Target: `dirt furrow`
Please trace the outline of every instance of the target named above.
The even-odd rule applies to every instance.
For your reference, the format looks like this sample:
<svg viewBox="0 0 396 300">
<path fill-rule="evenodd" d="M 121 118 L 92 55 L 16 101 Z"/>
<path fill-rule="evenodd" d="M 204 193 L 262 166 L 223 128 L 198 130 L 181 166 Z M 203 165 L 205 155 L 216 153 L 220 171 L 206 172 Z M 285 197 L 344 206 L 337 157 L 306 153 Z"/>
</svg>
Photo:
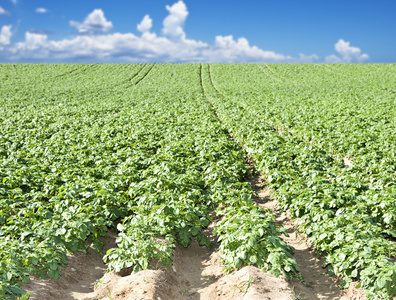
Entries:
<svg viewBox="0 0 396 300">
<path fill-rule="evenodd" d="M 30 292 L 32 300 L 62 299 L 66 300 L 151 299 L 159 300 L 172 299 L 213 299 L 217 300 L 240 299 L 329 300 L 365 299 L 362 290 L 354 289 L 352 285 L 348 290 L 342 291 L 337 286 L 337 279 L 326 274 L 326 269 L 321 267 L 322 263 L 311 249 L 305 238 L 294 229 L 295 224 L 286 213 L 280 211 L 265 184 L 263 177 L 259 174 L 248 179 L 256 193 L 255 200 L 258 205 L 275 211 L 277 224 L 287 229 L 289 237 L 283 237 L 287 243 L 296 249 L 294 255 L 305 281 L 303 284 L 297 280 L 287 281 L 281 277 L 277 278 L 252 266 L 246 266 L 229 274 L 224 273 L 220 254 L 217 247 L 217 239 L 213 234 L 214 222 L 204 232 L 210 239 L 213 246 L 211 250 L 201 246 L 194 240 L 189 247 L 185 248 L 179 245 L 176 247 L 173 265 L 169 268 L 158 264 L 156 269 L 145 270 L 135 274 L 110 272 L 106 274 L 106 267 L 102 260 L 102 255 L 96 253 L 89 255 L 78 253 L 69 257 L 69 266 L 63 270 L 61 279 L 57 280 L 48 279 L 42 280 L 32 277 L 32 283 L 24 285 L 24 290 Z M 106 249 L 114 246 L 115 235 L 113 232 L 111 241 L 104 245 Z"/>
<path fill-rule="evenodd" d="M 76 252 L 72 255 L 68 255 L 68 266 L 61 269 L 61 278 L 56 280 L 51 278 L 41 279 L 36 276 L 30 276 L 31 283 L 27 284 L 23 284 L 23 291 L 31 293 L 29 300 L 52 300 L 57 299 L 61 300 L 86 299 L 93 291 L 95 286 L 106 272 L 107 268 L 106 264 L 103 261 L 103 255 L 92 250 L 90 254 L 85 254 L 80 252 Z M 109 231 L 109 238 L 103 238 L 104 245 L 103 250 L 105 253 L 108 249 L 116 247 L 115 246 L 116 233 Z"/>
<path fill-rule="evenodd" d="M 337 278 L 327 275 L 326 269 L 322 268 L 322 262 L 311 249 L 304 236 L 295 230 L 296 222 L 292 220 L 288 214 L 278 209 L 275 201 L 265 184 L 264 178 L 260 175 L 254 175 L 247 179 L 256 193 L 254 199 L 258 205 L 272 210 L 276 216 L 276 222 L 287 230 L 288 236 L 283 237 L 286 242 L 295 248 L 294 256 L 304 278 L 304 282 L 300 282 L 296 279 L 288 281 L 281 277 L 276 278 L 272 275 L 252 266 L 247 266 L 228 274 L 223 271 L 224 267 L 221 262 L 221 255 L 218 250 L 217 238 L 213 233 L 215 221 L 203 232 L 211 239 L 212 249 L 199 246 L 195 239 L 187 249 L 177 244 L 174 254 L 173 266 L 168 267 L 153 263 L 155 268 L 132 274 L 124 270 L 119 273 L 111 272 L 106 274 L 106 266 L 103 262 L 102 255 L 96 253 L 89 255 L 78 253 L 69 257 L 69 266 L 62 271 L 62 277 L 58 280 L 47 279 L 43 280 L 32 277 L 32 283 L 24 285 L 24 290 L 31 293 L 30 300 L 63 299 L 87 300 L 150 299 L 160 300 L 173 299 L 214 299 L 218 300 L 233 299 L 245 299 L 256 300 L 260 299 L 299 300 L 331 300 L 335 299 L 344 300 L 350 299 L 359 300 L 365 299 L 362 290 L 353 289 L 353 284 L 348 290 L 342 291 L 337 287 Z M 105 244 L 105 250 L 115 247 L 115 233 L 112 233 L 112 239 Z M 206 97 L 202 77 L 202 65 L 200 65 L 201 84 L 203 96 Z M 215 117 L 219 118 L 215 109 L 211 104 Z M 140 79 L 144 79 L 154 66 Z"/>
<path fill-rule="evenodd" d="M 366 299 L 363 290 L 354 288 L 356 283 L 351 284 L 350 288 L 346 290 L 340 290 L 338 286 L 338 281 L 336 277 L 327 274 L 327 269 L 322 267 L 322 259 L 318 258 L 313 250 L 312 250 L 306 237 L 297 231 L 297 221 L 291 219 L 290 215 L 286 212 L 281 211 L 277 206 L 277 201 L 271 195 L 271 191 L 265 187 L 265 179 L 261 176 L 255 176 L 250 181 L 254 190 L 258 195 L 254 198 L 259 206 L 270 209 L 275 213 L 277 223 L 284 228 L 285 228 L 289 236 L 281 236 L 287 243 L 295 248 L 295 252 L 293 256 L 297 262 L 305 282 L 300 282 L 295 279 L 289 284 L 296 299 L 315 300 L 325 300 L 336 299 L 345 300 L 350 299 L 361 300 Z"/>
</svg>

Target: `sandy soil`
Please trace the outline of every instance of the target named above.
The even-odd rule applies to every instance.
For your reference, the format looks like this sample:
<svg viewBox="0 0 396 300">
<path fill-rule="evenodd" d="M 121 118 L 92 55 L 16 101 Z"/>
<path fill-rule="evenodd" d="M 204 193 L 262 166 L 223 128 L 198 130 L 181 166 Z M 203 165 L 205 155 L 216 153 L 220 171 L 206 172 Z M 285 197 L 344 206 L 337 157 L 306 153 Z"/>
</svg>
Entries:
<svg viewBox="0 0 396 300">
<path fill-rule="evenodd" d="M 345 157 L 343 159 L 343 164 L 348 166 L 352 166 L 353 165 L 351 160 L 349 159 L 351 158 Z"/>
<path fill-rule="evenodd" d="M 68 266 L 61 271 L 61 278 L 57 280 L 49 278 L 43 280 L 36 276 L 31 276 L 31 283 L 22 285 L 25 292 L 30 292 L 30 300 L 44 300 L 67 299 L 83 299 L 88 294 L 92 292 L 97 281 L 106 273 L 107 267 L 103 261 L 103 255 L 91 250 L 91 254 L 86 254 L 79 252 L 77 252 L 72 255 L 68 255 Z M 116 246 L 115 239 L 117 234 L 109 230 L 109 238 L 104 238 L 104 252 Z"/>
<path fill-rule="evenodd" d="M 277 207 L 277 203 L 271 196 L 271 192 L 266 187 L 263 179 L 260 175 L 251 179 L 252 186 L 257 193 L 256 202 L 261 206 L 270 209 L 275 212 L 277 222 L 280 226 L 284 227 L 289 235 L 289 237 L 284 236 L 282 237 L 287 243 L 295 248 L 295 252 L 293 256 L 296 260 L 304 279 L 304 283 L 293 280 L 291 285 L 296 299 L 314 300 L 319 299 L 361 300 L 366 299 L 363 289 L 355 289 L 354 287 L 357 283 L 352 283 L 348 290 L 340 290 L 337 284 L 339 281 L 336 277 L 328 275 L 326 269 L 322 267 L 322 260 L 318 258 L 315 253 L 310 247 L 309 243 L 306 237 L 295 229 L 297 222 L 292 220 L 287 212 L 283 212 Z"/>
<path fill-rule="evenodd" d="M 237 299 L 308 300 L 332 300 L 336 299 L 345 300 L 349 299 L 358 300 L 366 299 L 362 290 L 354 289 L 353 285 L 347 290 L 341 291 L 337 286 L 337 278 L 328 276 L 325 269 L 321 267 L 321 261 L 310 248 L 305 238 L 293 229 L 295 224 L 287 214 L 279 211 L 264 184 L 261 177 L 257 176 L 250 180 L 258 195 L 255 199 L 258 205 L 272 209 L 276 214 L 278 223 L 287 229 L 289 236 L 283 238 L 296 249 L 294 256 L 304 277 L 304 284 L 296 280 L 287 281 L 281 277 L 277 278 L 254 267 L 245 267 L 230 274 L 224 274 L 220 256 L 216 248 L 210 250 L 205 247 L 200 247 L 195 240 L 188 248 L 177 246 L 175 251 L 174 264 L 170 267 L 159 266 L 158 269 L 145 270 L 135 274 L 118 274 L 114 272 L 106 273 L 106 267 L 102 260 L 102 255 L 95 253 L 88 255 L 77 253 L 69 257 L 69 266 L 62 271 L 62 277 L 58 280 L 47 279 L 43 280 L 32 277 L 32 282 L 24 285 L 24 291 L 30 291 L 32 300 L 62 299 L 69 300 L 148 299 L 162 300 L 173 299 L 214 299 L 218 300 Z M 111 232 L 111 240 L 105 243 L 105 250 L 115 246 L 115 233 Z M 216 237 L 212 234 L 213 224 L 204 232 L 209 236 L 212 242 L 216 245 Z"/>
</svg>

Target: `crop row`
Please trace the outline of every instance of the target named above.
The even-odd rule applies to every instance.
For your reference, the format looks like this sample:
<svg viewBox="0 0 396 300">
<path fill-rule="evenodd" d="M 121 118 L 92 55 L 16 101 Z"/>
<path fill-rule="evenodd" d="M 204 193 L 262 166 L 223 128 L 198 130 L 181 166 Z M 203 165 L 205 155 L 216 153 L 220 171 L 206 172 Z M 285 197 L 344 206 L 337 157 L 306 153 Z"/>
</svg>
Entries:
<svg viewBox="0 0 396 300">
<path fill-rule="evenodd" d="M 380 113 L 378 108 L 370 115 L 379 114 L 384 118 L 377 117 L 377 122 L 367 119 L 356 110 L 355 113 L 361 121 L 354 119 L 353 125 L 348 119 L 343 122 L 339 119 L 324 118 L 325 114 L 332 116 L 340 116 L 338 100 L 331 100 L 322 92 L 328 84 L 317 84 L 320 86 L 310 88 L 311 98 L 302 97 L 284 98 L 289 92 L 278 91 L 275 97 L 279 97 L 285 101 L 278 100 L 283 107 L 278 109 L 275 117 L 268 116 L 268 112 L 264 112 L 265 102 L 253 93 L 249 96 L 242 99 L 233 96 L 233 100 L 246 107 L 260 118 L 275 128 L 278 132 L 292 136 L 331 156 L 331 162 L 335 158 L 346 155 L 341 149 L 335 150 L 333 145 L 343 145 L 350 148 L 351 154 L 354 149 L 358 149 L 353 157 L 352 165 L 345 168 L 340 161 L 335 163 L 333 173 L 338 174 L 344 173 L 342 181 L 347 184 L 356 187 L 355 196 L 362 196 L 358 201 L 361 205 L 355 207 L 359 209 L 360 214 L 365 214 L 367 218 L 371 218 L 373 223 L 381 223 L 384 233 L 396 238 L 396 205 L 393 200 L 395 196 L 394 188 L 396 184 L 396 153 L 393 146 L 396 142 L 393 132 L 396 132 L 395 122 L 392 118 L 395 108 L 390 110 L 390 105 Z M 232 85 L 238 90 L 243 88 L 237 78 L 243 78 L 250 81 L 255 88 L 265 85 L 266 81 L 259 82 L 260 77 L 252 75 L 248 72 L 243 76 L 232 76 L 233 72 L 217 72 L 218 78 L 227 79 L 219 81 L 226 90 L 230 77 L 234 77 Z M 374 105 L 365 98 L 357 100 L 362 106 L 366 106 L 365 114 L 369 115 L 368 107 Z M 351 132 L 361 140 L 372 140 L 368 145 L 362 145 L 350 136 Z M 376 84 L 371 83 L 371 93 L 378 93 Z M 294 122 L 295 126 L 286 126 L 283 120 L 288 118 L 290 122 Z M 344 131 L 344 137 L 335 136 L 333 131 Z M 386 103 L 393 101 L 385 94 L 382 101 Z M 312 132 L 310 140 L 306 138 L 307 129 Z M 309 72 L 313 69 L 305 66 Z M 300 105 L 300 109 L 296 109 L 296 105 Z M 343 90 L 338 86 L 338 92 Z M 360 86 L 355 84 L 356 90 Z M 373 131 L 382 133 L 374 134 Z M 360 131 L 357 126 L 361 127 Z"/>
<path fill-rule="evenodd" d="M 241 101 L 254 108 L 261 117 L 279 130 L 287 131 L 320 149 L 340 159 L 349 158 L 352 162 L 352 166 L 357 166 L 361 169 L 362 176 L 369 182 L 385 181 L 382 186 L 389 181 L 396 180 L 396 154 L 394 146 L 396 139 L 394 133 L 396 129 L 395 115 L 396 109 L 393 87 L 395 79 L 393 70 L 384 67 L 377 69 L 376 65 L 362 66 L 348 66 L 335 73 L 332 66 L 324 65 L 295 65 L 291 66 L 275 65 L 268 66 L 258 65 L 230 65 L 228 72 L 223 72 L 214 68 L 214 72 L 219 80 L 219 88 L 223 89 L 237 101 Z M 243 95 L 241 91 L 247 86 L 249 87 Z M 352 69 L 346 74 L 340 72 L 348 69 Z"/>
<path fill-rule="evenodd" d="M 1 88 L 0 116 L 0 297 L 11 300 L 22 294 L 21 282 L 29 283 L 32 274 L 58 279 L 67 263 L 66 253 L 77 251 L 88 252 L 90 246 L 97 251 L 102 250 L 102 237 L 106 237 L 108 228 L 118 229 L 117 248 L 109 250 L 105 257 L 110 269 L 131 268 L 134 272 L 147 268 L 154 259 L 166 264 L 171 264 L 175 242 L 187 247 L 194 238 L 202 245 L 211 246 L 209 240 L 202 232 L 214 218 L 224 263 L 231 270 L 249 262 L 277 275 L 298 276 L 298 269 L 290 253 L 294 250 L 278 237 L 285 231 L 273 225 L 272 212 L 258 208 L 252 201 L 252 190 L 249 184 L 242 182 L 248 171 L 242 151 L 227 135 L 227 131 L 216 117 L 209 102 L 203 97 L 199 65 L 85 65 L 53 67 L 49 65 L 4 65 L 5 73 L 16 75 L 15 86 L 10 76 Z"/>
<path fill-rule="evenodd" d="M 300 101 L 300 110 L 295 109 L 295 115 L 288 106 L 293 106 L 298 90 L 293 90 L 295 82 L 278 84 L 279 80 L 267 82 L 275 75 L 257 77 L 255 70 L 261 72 L 265 70 L 254 65 L 206 65 L 203 79 L 208 96 L 215 107 L 219 116 L 234 138 L 257 163 L 257 167 L 266 177 L 270 186 L 275 192 L 282 208 L 290 210 L 294 217 L 298 217 L 301 229 L 310 239 L 319 254 L 325 254 L 324 264 L 328 267 L 330 272 L 343 276 L 343 282 L 345 286 L 354 279 L 360 279 L 360 284 L 371 298 L 388 298 L 395 295 L 396 267 L 392 259 L 396 254 L 396 247 L 390 238 L 395 236 L 395 222 L 396 208 L 394 204 L 395 186 L 392 173 L 375 173 L 379 176 L 385 176 L 384 182 L 379 186 L 366 181 L 364 165 L 353 167 L 346 166 L 312 139 L 304 139 L 297 133 L 300 127 L 292 128 L 283 125 L 281 116 L 286 115 L 290 122 L 299 122 L 299 118 L 305 118 L 305 127 L 314 126 L 317 120 L 310 110 L 314 106 L 318 110 L 317 98 L 321 99 L 320 94 Z M 318 135 L 328 142 L 332 140 L 331 134 L 316 128 Z M 279 85 L 266 93 L 259 90 L 267 84 Z M 277 104 L 276 115 L 272 118 L 269 113 L 275 109 L 270 107 L 271 102 Z M 306 89 L 307 94 L 316 90 L 312 87 Z M 305 104 L 307 115 L 302 114 Z M 313 67 L 303 66 L 308 69 Z"/>
<path fill-rule="evenodd" d="M 273 225 L 273 214 L 254 205 L 251 186 L 243 181 L 249 170 L 243 158 L 246 153 L 266 177 L 281 206 L 299 219 L 301 230 L 308 236 L 319 254 L 325 254 L 324 263 L 332 273 L 343 276 L 344 285 L 357 278 L 370 297 L 387 299 L 395 295 L 396 269 L 394 264 L 396 228 L 395 145 L 394 65 L 267 65 L 257 64 L 221 65 L 95 64 L 0 65 L 0 234 L 0 297 L 13 299 L 22 293 L 20 281 L 28 283 L 32 274 L 58 278 L 67 262 L 66 252 L 102 250 L 102 239 L 110 228 L 118 230 L 117 248 L 109 250 L 105 257 L 110 269 L 131 268 L 134 272 L 147 268 L 154 261 L 171 264 L 175 242 L 187 247 L 194 238 L 202 245 L 211 246 L 202 230 L 214 221 L 224 264 L 231 270 L 245 264 L 253 264 L 276 275 L 299 276 L 292 248 L 278 237 L 285 231 Z"/>
</svg>

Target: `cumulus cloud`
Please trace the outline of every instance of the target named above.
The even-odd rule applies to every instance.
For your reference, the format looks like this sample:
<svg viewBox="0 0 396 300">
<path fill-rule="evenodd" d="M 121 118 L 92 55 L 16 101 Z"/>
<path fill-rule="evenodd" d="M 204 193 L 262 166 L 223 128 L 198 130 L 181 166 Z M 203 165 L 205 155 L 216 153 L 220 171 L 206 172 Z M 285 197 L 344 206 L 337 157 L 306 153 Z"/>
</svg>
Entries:
<svg viewBox="0 0 396 300">
<path fill-rule="evenodd" d="M 48 12 L 48 9 L 44 8 L 37 8 L 36 11 L 36 13 L 42 13 L 43 14 Z"/>
<path fill-rule="evenodd" d="M 142 21 L 137 26 L 137 30 L 143 33 L 145 32 L 149 32 L 152 27 L 152 20 L 149 15 L 145 15 Z"/>
<path fill-rule="evenodd" d="M 338 56 L 333 54 L 331 55 L 330 55 L 325 58 L 325 62 L 328 63 L 341 63 L 343 62 L 341 58 Z"/>
<path fill-rule="evenodd" d="M 164 35 L 176 40 L 185 39 L 185 34 L 183 28 L 184 23 L 188 15 L 187 6 L 181 0 L 171 6 L 166 5 L 166 9 L 168 10 L 169 14 L 163 21 L 163 27 L 162 31 Z"/>
<path fill-rule="evenodd" d="M 9 45 L 10 43 L 10 39 L 12 35 L 11 28 L 13 27 L 10 25 L 3 25 L 0 32 L 0 46 Z"/>
<path fill-rule="evenodd" d="M 366 54 L 361 54 L 361 49 L 357 47 L 350 46 L 350 42 L 347 42 L 342 39 L 340 39 L 335 45 L 335 49 L 338 54 L 338 56 L 333 54 L 326 57 L 325 61 L 331 63 L 345 63 L 358 62 L 362 62 L 369 59 L 369 56 Z"/>
<path fill-rule="evenodd" d="M 38 34 L 34 33 L 26 32 L 25 37 L 25 46 L 30 50 L 36 50 L 45 44 L 47 40 L 47 36 L 43 34 Z"/>
<path fill-rule="evenodd" d="M 231 36 L 217 36 L 214 47 L 199 41 L 186 39 L 176 42 L 166 37 L 162 37 L 146 31 L 141 36 L 137 36 L 131 33 L 118 33 L 102 35 L 80 35 L 72 39 L 66 39 L 58 41 L 49 41 L 47 35 L 28 32 L 25 35 L 25 41 L 16 44 L 9 50 L 14 58 L 29 60 L 45 60 L 52 57 L 53 58 L 64 60 L 87 60 L 91 59 L 112 60 L 118 60 L 134 62 L 143 61 L 180 62 L 200 62 L 204 61 L 215 62 L 264 62 L 262 61 L 274 62 L 278 61 L 289 62 L 293 61 L 293 58 L 270 51 L 264 51 L 255 46 L 250 46 L 247 40 L 243 38 L 235 39 Z"/>
<path fill-rule="evenodd" d="M 236 38 L 232 35 L 224 36 L 216 36 L 212 44 L 187 38 L 183 28 L 188 15 L 188 9 L 182 0 L 166 7 L 168 14 L 163 21 L 163 27 L 160 35 L 152 31 L 153 20 L 146 14 L 136 28 L 140 34 L 126 33 L 108 33 L 113 27 L 112 22 L 106 19 L 101 9 L 96 9 L 87 16 L 83 22 L 70 21 L 70 25 L 78 29 L 78 35 L 60 40 L 52 40 L 48 38 L 49 33 L 44 31 L 31 30 L 25 34 L 25 40 L 14 44 L 10 44 L 11 26 L 2 26 L 0 38 L 0 57 L 8 61 L 53 62 L 63 61 L 68 62 L 78 61 L 83 62 L 112 61 L 123 62 L 308 62 L 317 62 L 320 58 L 314 54 L 309 55 L 301 54 L 297 58 L 275 52 L 261 49 L 255 45 L 251 45 L 247 39 L 243 37 Z M 361 61 L 368 58 L 368 54 L 362 54 L 359 48 L 350 46 L 349 42 L 341 40 L 336 43 L 335 49 L 338 53 L 327 57 L 326 61 L 338 62 L 355 61 Z"/>
<path fill-rule="evenodd" d="M 106 32 L 112 29 L 113 25 L 111 21 L 107 21 L 107 20 L 104 15 L 104 12 L 100 9 L 95 9 L 93 12 L 88 15 L 82 23 L 75 21 L 70 21 L 69 24 L 74 27 L 78 29 L 79 33 L 87 34 L 102 33 Z"/>
<path fill-rule="evenodd" d="M 140 36 L 130 33 L 105 33 L 113 27 L 112 23 L 105 18 L 102 10 L 96 9 L 86 17 L 83 22 L 70 21 L 70 25 L 76 27 L 80 33 L 78 36 L 57 41 L 50 40 L 45 32 L 27 32 L 24 40 L 7 48 L 9 60 L 48 61 L 79 61 L 88 61 L 103 60 L 135 62 L 140 61 L 171 62 L 232 62 L 236 61 L 245 62 L 274 62 L 278 61 L 285 62 L 293 61 L 292 57 L 270 51 L 265 51 L 255 46 L 250 45 L 246 38 L 240 38 L 236 39 L 232 36 L 216 36 L 213 46 L 200 41 L 186 38 L 183 26 L 188 15 L 187 8 L 182 0 L 166 7 L 169 13 L 163 21 L 162 37 L 151 31 L 153 20 L 147 14 L 136 27 L 141 32 Z"/>
<path fill-rule="evenodd" d="M 265 51 L 260 49 L 256 46 L 250 46 L 248 40 L 245 38 L 238 38 L 236 41 L 233 36 L 229 35 L 230 36 L 216 36 L 215 41 L 215 46 L 209 48 L 204 51 L 205 55 L 210 61 L 223 62 L 231 62 L 235 61 L 246 62 L 273 61 L 271 62 L 280 61 L 291 61 L 292 57 L 287 56 L 270 51 Z"/>
<path fill-rule="evenodd" d="M 155 33 L 145 32 L 140 37 L 130 33 L 118 33 L 102 35 L 79 35 L 75 38 L 56 41 L 48 40 L 47 35 L 28 32 L 25 35 L 25 41 L 16 44 L 9 49 L 12 58 L 26 60 L 48 60 L 48 58 L 54 58 L 62 60 L 80 60 L 89 61 L 90 59 L 113 60 L 118 60 L 134 62 L 143 61 L 162 61 L 166 62 L 181 61 L 196 61 L 200 54 L 200 47 L 207 47 L 207 44 L 187 40 L 181 44 L 177 44 L 164 37 L 158 37 Z"/>
<path fill-rule="evenodd" d="M 10 13 L 0 6 L 0 15 L 10 15 Z"/>
<path fill-rule="evenodd" d="M 319 57 L 315 54 L 310 55 L 306 55 L 302 53 L 301 54 L 300 52 L 298 61 L 302 63 L 312 63 L 317 62 L 319 61 Z"/>
</svg>

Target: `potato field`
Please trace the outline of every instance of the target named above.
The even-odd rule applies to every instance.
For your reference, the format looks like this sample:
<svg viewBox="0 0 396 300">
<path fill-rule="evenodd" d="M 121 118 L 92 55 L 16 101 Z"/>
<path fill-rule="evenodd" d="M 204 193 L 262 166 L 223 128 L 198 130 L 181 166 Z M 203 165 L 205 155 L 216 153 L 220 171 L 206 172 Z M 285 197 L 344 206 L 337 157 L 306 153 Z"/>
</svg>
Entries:
<svg viewBox="0 0 396 300">
<path fill-rule="evenodd" d="M 203 247 L 217 247 L 227 273 L 249 264 L 283 278 L 303 280 L 291 246 L 280 236 L 288 234 L 275 220 L 274 212 L 255 203 L 252 185 L 245 179 L 253 172 L 261 174 L 281 209 L 290 214 L 317 254 L 321 256 L 328 273 L 341 279 L 340 289 L 356 281 L 370 299 L 391 299 L 396 293 L 396 64 L 208 64 L 0 64 L 0 299 L 27 299 L 21 283 L 28 284 L 33 276 L 58 279 L 67 265 L 67 254 L 95 250 L 102 253 L 103 239 L 110 229 L 117 233 L 116 246 L 103 253 L 109 271 L 128 269 L 135 272 L 154 267 L 153 261 L 172 266 L 176 244 L 187 248 L 194 239 Z M 210 224 L 214 224 L 215 246 L 204 232 Z"/>
</svg>

